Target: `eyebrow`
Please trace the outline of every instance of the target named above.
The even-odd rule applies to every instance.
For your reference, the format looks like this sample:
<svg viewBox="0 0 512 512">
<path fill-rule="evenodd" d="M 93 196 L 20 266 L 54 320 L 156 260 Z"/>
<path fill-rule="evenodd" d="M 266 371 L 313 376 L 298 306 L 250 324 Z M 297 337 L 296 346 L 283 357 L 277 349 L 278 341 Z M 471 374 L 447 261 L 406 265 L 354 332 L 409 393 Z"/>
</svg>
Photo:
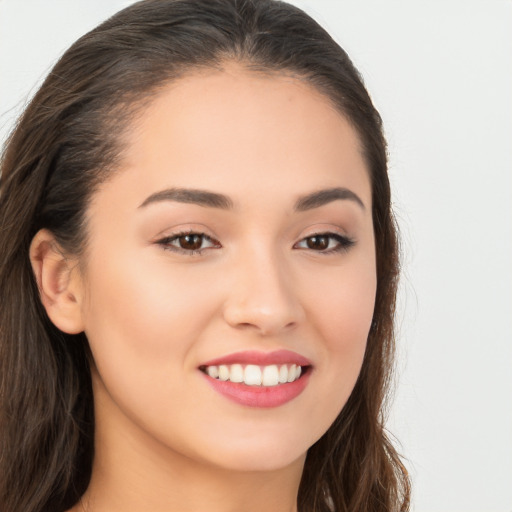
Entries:
<svg viewBox="0 0 512 512">
<path fill-rule="evenodd" d="M 299 198 L 295 205 L 295 210 L 301 212 L 316 208 L 337 200 L 347 200 L 352 201 L 359 205 L 365 211 L 365 205 L 358 195 L 346 188 L 339 187 L 335 187 L 314 192 Z"/>
<path fill-rule="evenodd" d="M 141 208 L 153 203 L 164 201 L 173 201 L 183 203 L 190 203 L 199 205 L 205 207 L 216 208 L 228 210 L 233 208 L 233 203 L 231 199 L 224 195 L 203 190 L 179 188 L 171 188 L 154 193 L 144 200 L 144 202 L 138 207 Z"/>
<path fill-rule="evenodd" d="M 194 204 L 205 207 L 216 208 L 226 210 L 233 209 L 234 205 L 232 200 L 225 195 L 204 190 L 181 188 L 170 188 L 155 193 L 146 198 L 138 208 L 146 207 L 150 204 L 165 201 Z M 294 207 L 295 211 L 302 212 L 320 207 L 336 200 L 349 200 L 355 202 L 365 211 L 365 205 L 358 195 L 346 188 L 338 187 L 320 190 L 301 197 L 297 200 Z"/>
</svg>

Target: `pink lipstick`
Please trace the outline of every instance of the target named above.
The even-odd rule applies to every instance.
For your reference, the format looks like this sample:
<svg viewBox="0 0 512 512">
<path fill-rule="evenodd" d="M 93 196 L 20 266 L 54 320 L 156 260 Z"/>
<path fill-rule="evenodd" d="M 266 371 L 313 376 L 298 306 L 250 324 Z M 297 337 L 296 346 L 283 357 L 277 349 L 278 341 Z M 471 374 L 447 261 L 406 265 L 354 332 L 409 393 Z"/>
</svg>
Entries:
<svg viewBox="0 0 512 512">
<path fill-rule="evenodd" d="M 292 351 L 283 350 L 266 353 L 255 351 L 247 351 L 235 353 L 208 361 L 199 367 L 207 382 L 213 389 L 227 398 L 242 405 L 265 408 L 280 406 L 290 401 L 296 397 L 304 390 L 308 383 L 311 369 L 311 362 L 306 358 Z"/>
</svg>

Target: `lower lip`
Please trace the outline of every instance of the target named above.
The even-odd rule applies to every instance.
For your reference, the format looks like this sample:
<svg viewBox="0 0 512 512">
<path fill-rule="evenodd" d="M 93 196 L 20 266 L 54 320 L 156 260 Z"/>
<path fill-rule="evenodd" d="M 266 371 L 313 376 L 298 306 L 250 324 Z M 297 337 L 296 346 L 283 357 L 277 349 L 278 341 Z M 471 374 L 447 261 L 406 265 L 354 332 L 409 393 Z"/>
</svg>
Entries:
<svg viewBox="0 0 512 512">
<path fill-rule="evenodd" d="M 213 389 L 230 400 L 239 404 L 251 407 L 262 408 L 269 408 L 281 406 L 297 397 L 305 388 L 309 380 L 310 370 L 296 381 L 289 383 L 279 384 L 275 386 L 249 386 L 242 383 L 235 383 L 214 379 L 201 372 L 208 383 Z"/>
</svg>

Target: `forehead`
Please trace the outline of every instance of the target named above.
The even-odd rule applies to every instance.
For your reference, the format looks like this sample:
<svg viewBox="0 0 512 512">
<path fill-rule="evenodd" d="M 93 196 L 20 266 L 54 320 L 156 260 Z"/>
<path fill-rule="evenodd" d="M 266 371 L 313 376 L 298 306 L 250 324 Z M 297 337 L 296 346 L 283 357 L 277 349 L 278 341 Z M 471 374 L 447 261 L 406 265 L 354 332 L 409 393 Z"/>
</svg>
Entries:
<svg viewBox="0 0 512 512">
<path fill-rule="evenodd" d="M 256 72 L 241 65 L 230 63 L 220 69 L 196 71 L 163 87 L 127 130 L 127 138 L 120 170 L 137 184 L 137 191 L 150 193 L 164 186 L 207 188 L 236 196 L 242 186 L 254 193 L 264 192 L 269 187 L 299 195 L 312 189 L 339 186 L 354 188 L 370 202 L 369 179 L 358 136 L 346 118 L 336 109 L 331 100 L 304 80 L 284 74 Z"/>
</svg>

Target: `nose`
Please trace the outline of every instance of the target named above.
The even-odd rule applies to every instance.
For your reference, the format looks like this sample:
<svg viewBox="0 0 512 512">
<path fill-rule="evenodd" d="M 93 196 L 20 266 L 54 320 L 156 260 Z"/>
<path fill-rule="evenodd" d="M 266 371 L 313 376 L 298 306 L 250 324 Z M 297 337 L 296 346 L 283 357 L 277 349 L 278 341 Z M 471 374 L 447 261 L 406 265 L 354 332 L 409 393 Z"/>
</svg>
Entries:
<svg viewBox="0 0 512 512">
<path fill-rule="evenodd" d="M 268 336 L 292 329 L 298 325 L 304 317 L 304 311 L 296 291 L 295 286 L 286 261 L 269 251 L 264 252 L 260 250 L 242 258 L 233 266 L 230 282 L 230 288 L 223 312 L 225 321 L 232 327 L 240 329 L 251 329 L 261 335 Z"/>
</svg>

